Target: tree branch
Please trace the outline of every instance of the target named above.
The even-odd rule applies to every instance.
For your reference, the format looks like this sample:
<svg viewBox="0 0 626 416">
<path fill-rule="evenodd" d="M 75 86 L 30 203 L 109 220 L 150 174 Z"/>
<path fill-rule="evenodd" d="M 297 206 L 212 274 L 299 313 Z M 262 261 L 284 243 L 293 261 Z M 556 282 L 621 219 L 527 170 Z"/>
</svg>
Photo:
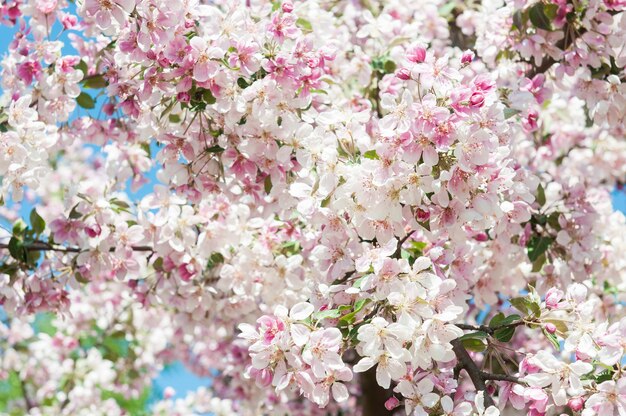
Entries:
<svg viewBox="0 0 626 416">
<path fill-rule="evenodd" d="M 454 352 L 459 362 L 459 370 L 457 374 L 460 373 L 461 368 L 465 370 L 472 381 L 477 390 L 483 391 L 484 397 L 484 404 L 486 408 L 495 404 L 490 394 L 488 393 L 484 379 L 481 371 L 465 349 L 459 339 L 456 339 L 451 341 Z"/>
<path fill-rule="evenodd" d="M 54 245 L 44 242 L 40 241 L 36 241 L 32 243 L 24 244 L 24 248 L 28 251 L 52 251 L 66 253 L 80 253 L 87 250 L 75 247 L 69 247 Z M 152 247 L 146 246 L 131 246 L 132 251 L 145 252 L 150 252 L 154 251 Z M 0 243 L 0 249 L 8 249 L 9 245 L 4 243 Z M 115 251 L 115 247 L 111 247 L 109 251 L 111 252 Z"/>
<path fill-rule="evenodd" d="M 482 371 L 480 373 L 482 379 L 485 380 L 504 381 L 521 384 L 522 383 L 520 379 L 517 377 L 504 374 L 494 374 Z"/>
<path fill-rule="evenodd" d="M 404 237 L 399 240 L 398 241 L 397 248 L 396 250 L 391 257 L 394 258 L 398 258 L 398 260 L 401 256 L 402 245 L 415 233 L 415 230 L 411 230 L 411 231 L 407 233 Z"/>
<path fill-rule="evenodd" d="M 516 327 L 524 324 L 525 322 L 522 320 L 516 322 L 500 325 L 498 325 L 491 327 L 487 325 L 477 325 L 457 324 L 454 325 L 463 330 L 476 331 L 482 331 L 492 335 L 498 330 L 502 328 L 509 327 Z"/>
</svg>

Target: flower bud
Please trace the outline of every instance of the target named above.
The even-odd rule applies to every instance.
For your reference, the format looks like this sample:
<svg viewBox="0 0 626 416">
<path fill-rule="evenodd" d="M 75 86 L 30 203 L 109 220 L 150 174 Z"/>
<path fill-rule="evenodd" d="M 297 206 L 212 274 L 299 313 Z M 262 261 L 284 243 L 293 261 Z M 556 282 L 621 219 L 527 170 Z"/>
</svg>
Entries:
<svg viewBox="0 0 626 416">
<path fill-rule="evenodd" d="M 290 13 L 293 11 L 294 7 L 292 1 L 288 0 L 287 0 L 283 2 L 281 8 L 284 13 Z"/>
<path fill-rule="evenodd" d="M 164 389 L 163 393 L 163 397 L 167 400 L 171 398 L 175 395 L 176 392 L 175 391 L 171 386 L 168 386 Z"/>
<path fill-rule="evenodd" d="M 547 323 L 544 327 L 545 329 L 548 333 L 553 334 L 555 333 L 557 329 L 555 325 L 552 323 Z"/>
<path fill-rule="evenodd" d="M 399 401 L 395 396 L 391 396 L 385 403 L 385 408 L 389 411 L 393 410 L 395 408 L 399 405 Z"/>
<path fill-rule="evenodd" d="M 574 411 L 579 411 L 583 409 L 584 401 L 585 400 L 581 397 L 573 397 L 572 399 L 571 397 L 567 404 L 570 409 Z"/>
<path fill-rule="evenodd" d="M 546 307 L 550 309 L 554 309 L 558 308 L 558 304 L 562 298 L 564 293 L 560 290 L 555 288 L 552 288 L 547 291 L 545 299 Z"/>
<path fill-rule="evenodd" d="M 400 68 L 396 73 L 396 77 L 402 80 L 409 80 L 411 77 L 410 71 L 406 68 Z"/>
<path fill-rule="evenodd" d="M 473 60 L 475 56 L 475 55 L 472 51 L 468 50 L 462 53 L 461 62 L 463 65 L 467 65 L 470 64 Z"/>
<path fill-rule="evenodd" d="M 470 107 L 475 108 L 479 108 L 483 106 L 485 98 L 483 93 L 480 91 L 476 91 L 471 95 L 469 99 L 469 103 Z"/>
</svg>

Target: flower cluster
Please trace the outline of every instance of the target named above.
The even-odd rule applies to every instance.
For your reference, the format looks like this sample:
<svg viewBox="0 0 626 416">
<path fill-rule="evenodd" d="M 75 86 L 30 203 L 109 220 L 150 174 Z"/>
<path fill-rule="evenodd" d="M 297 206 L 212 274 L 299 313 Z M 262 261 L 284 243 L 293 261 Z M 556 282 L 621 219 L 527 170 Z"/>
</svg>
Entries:
<svg viewBox="0 0 626 416">
<path fill-rule="evenodd" d="M 33 414 L 132 414 L 145 405 L 151 378 L 163 365 L 180 359 L 198 374 L 213 377 L 213 384 L 174 401 L 171 388 L 152 409 L 153 414 L 327 414 L 498 415 L 522 409 L 535 416 L 572 412 L 586 416 L 624 413 L 624 372 L 626 264 L 621 255 L 626 247 L 626 218 L 611 207 L 611 190 L 626 183 L 623 117 L 626 113 L 624 4 L 620 1 L 408 2 L 403 0 L 355 2 L 292 1 L 86 0 L 81 2 L 18 0 L 0 6 L 0 20 L 16 32 L 1 63 L 0 132 L 0 224 L 0 304 L 10 319 L 0 329 L 2 383 L 16 387 L 14 396 L 0 411 L 22 409 Z M 33 207 L 28 218 L 19 219 L 19 203 Z"/>
</svg>

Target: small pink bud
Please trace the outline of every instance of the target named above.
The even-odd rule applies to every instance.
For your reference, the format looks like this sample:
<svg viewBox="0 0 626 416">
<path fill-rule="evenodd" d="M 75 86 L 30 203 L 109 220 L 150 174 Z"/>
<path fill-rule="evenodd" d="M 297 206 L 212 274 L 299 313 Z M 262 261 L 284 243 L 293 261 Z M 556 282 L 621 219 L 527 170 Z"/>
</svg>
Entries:
<svg viewBox="0 0 626 416">
<path fill-rule="evenodd" d="M 425 47 L 421 46 L 415 46 L 407 51 L 407 59 L 412 62 L 417 63 L 421 63 L 425 61 L 426 55 L 426 51 Z"/>
<path fill-rule="evenodd" d="M 101 233 L 102 230 L 100 225 L 96 223 L 85 227 L 85 231 L 87 235 L 91 238 L 93 238 L 98 237 Z"/>
<path fill-rule="evenodd" d="M 64 12 L 61 16 L 61 21 L 62 25 L 65 30 L 74 28 L 77 24 L 78 20 L 76 16 L 71 14 L 65 13 Z"/>
<path fill-rule="evenodd" d="M 564 295 L 562 291 L 558 289 L 554 288 L 551 288 L 546 294 L 545 300 L 546 306 L 547 308 L 552 309 L 558 308 L 558 304 L 563 297 Z"/>
<path fill-rule="evenodd" d="M 179 92 L 177 95 L 177 100 L 184 103 L 189 103 L 190 99 L 190 97 L 189 93 L 185 92 Z"/>
<path fill-rule="evenodd" d="M 470 64 L 473 60 L 475 56 L 473 52 L 469 50 L 466 51 L 462 53 L 461 62 L 463 65 L 467 65 Z"/>
<path fill-rule="evenodd" d="M 480 91 L 476 91 L 470 96 L 469 103 L 470 107 L 474 108 L 478 108 L 483 106 L 485 98 L 484 99 L 484 94 Z"/>
<path fill-rule="evenodd" d="M 176 393 L 174 389 L 170 386 L 167 386 L 164 390 L 163 392 L 163 396 L 166 400 L 172 398 L 175 394 Z"/>
<path fill-rule="evenodd" d="M 475 240 L 481 242 L 488 241 L 489 237 L 486 232 L 478 232 L 474 237 Z"/>
<path fill-rule="evenodd" d="M 555 325 L 552 323 L 547 323 L 544 328 L 548 333 L 553 334 L 555 333 L 557 329 Z"/>
<path fill-rule="evenodd" d="M 396 77 L 402 80 L 409 80 L 411 77 L 410 71 L 406 68 L 400 68 L 396 73 Z"/>
<path fill-rule="evenodd" d="M 292 12 L 294 8 L 293 3 L 289 0 L 283 2 L 281 8 L 284 13 L 290 13 Z"/>
<path fill-rule="evenodd" d="M 585 400 L 581 397 L 574 397 L 569 400 L 567 404 L 569 408 L 573 410 L 574 411 L 579 411 L 583 409 L 584 401 Z"/>
<path fill-rule="evenodd" d="M 385 408 L 390 411 L 397 407 L 399 405 L 399 401 L 395 396 L 391 396 L 385 403 Z"/>
<path fill-rule="evenodd" d="M 115 105 L 111 103 L 108 103 L 103 105 L 102 109 L 105 114 L 109 116 L 113 115 L 113 114 L 115 111 Z"/>
<path fill-rule="evenodd" d="M 419 207 L 416 211 L 416 217 L 417 221 L 422 222 L 427 221 L 430 217 L 430 212 L 425 210 L 419 209 Z"/>
</svg>

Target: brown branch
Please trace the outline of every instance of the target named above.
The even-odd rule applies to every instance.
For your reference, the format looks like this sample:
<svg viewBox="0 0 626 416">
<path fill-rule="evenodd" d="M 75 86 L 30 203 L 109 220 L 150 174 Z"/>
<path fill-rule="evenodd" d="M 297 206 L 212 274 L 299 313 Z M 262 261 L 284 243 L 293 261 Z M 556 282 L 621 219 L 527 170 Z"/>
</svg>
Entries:
<svg viewBox="0 0 626 416">
<path fill-rule="evenodd" d="M 451 341 L 452 346 L 459 363 L 459 372 L 455 371 L 455 374 L 459 374 L 461 369 L 465 370 L 472 381 L 477 390 L 480 390 L 484 392 L 484 406 L 487 407 L 495 405 L 493 399 L 487 390 L 486 384 L 481 371 L 465 349 L 459 339 L 456 339 Z"/>
<path fill-rule="evenodd" d="M 80 253 L 87 250 L 75 247 L 69 247 L 54 245 L 48 244 L 50 243 L 39 241 L 34 242 L 30 243 L 23 246 L 27 251 L 52 251 L 66 253 Z M 153 248 L 148 246 L 131 246 L 132 251 L 145 252 L 154 252 Z M 0 249 L 8 249 L 9 245 L 4 243 L 0 243 Z M 115 247 L 111 247 L 109 251 L 111 252 L 115 251 Z"/>
<path fill-rule="evenodd" d="M 485 325 L 477 325 L 457 324 L 454 325 L 463 330 L 476 331 L 482 331 L 492 335 L 498 330 L 502 328 L 509 327 L 516 327 L 524 324 L 525 322 L 522 320 L 507 324 L 499 325 L 492 327 Z"/>
<path fill-rule="evenodd" d="M 25 410 L 29 411 L 35 407 L 27 393 L 26 385 L 23 379 L 20 378 L 20 384 L 23 395 L 27 409 Z"/>
<path fill-rule="evenodd" d="M 407 233 L 407 235 L 402 238 L 403 239 L 398 240 L 397 248 L 396 250 L 391 257 L 394 258 L 398 258 L 398 260 L 401 256 L 401 252 L 403 244 L 415 233 L 415 230 L 411 230 L 411 231 Z"/>
<path fill-rule="evenodd" d="M 523 382 L 517 377 L 509 375 L 503 374 L 494 374 L 482 371 L 481 370 L 480 374 L 483 380 L 505 381 L 519 384 Z"/>
</svg>

